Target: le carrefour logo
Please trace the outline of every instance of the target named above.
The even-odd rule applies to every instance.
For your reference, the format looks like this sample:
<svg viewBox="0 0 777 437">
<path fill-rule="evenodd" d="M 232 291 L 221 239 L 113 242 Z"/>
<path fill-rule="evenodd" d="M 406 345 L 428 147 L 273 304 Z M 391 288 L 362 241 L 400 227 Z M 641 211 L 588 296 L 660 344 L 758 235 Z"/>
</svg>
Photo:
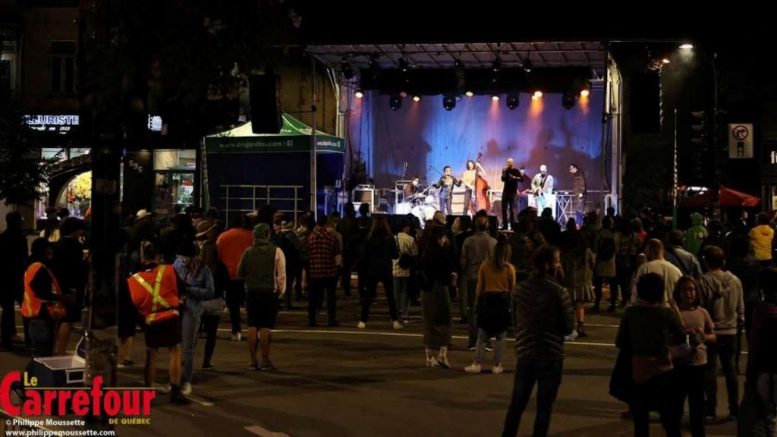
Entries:
<svg viewBox="0 0 777 437">
<path fill-rule="evenodd" d="M 147 388 L 126 388 L 119 389 L 103 388 L 103 376 L 95 376 L 92 382 L 92 387 L 76 388 L 38 387 L 37 377 L 31 377 L 25 372 L 14 371 L 5 375 L 0 383 L 0 408 L 13 416 L 64 416 L 72 413 L 78 416 L 137 417 L 141 416 L 150 417 L 152 400 L 156 397 L 156 390 Z M 12 399 L 12 391 L 20 392 L 23 401 L 14 403 Z"/>
</svg>

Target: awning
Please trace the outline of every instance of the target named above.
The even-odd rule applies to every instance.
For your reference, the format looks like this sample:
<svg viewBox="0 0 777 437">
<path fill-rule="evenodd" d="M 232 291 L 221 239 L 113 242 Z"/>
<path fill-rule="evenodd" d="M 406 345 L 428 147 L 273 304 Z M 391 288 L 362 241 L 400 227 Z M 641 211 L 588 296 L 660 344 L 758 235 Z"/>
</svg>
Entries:
<svg viewBox="0 0 777 437">
<path fill-rule="evenodd" d="M 759 198 L 721 185 L 720 190 L 720 207 L 756 207 L 760 202 Z M 712 207 L 714 202 L 712 191 L 707 191 L 702 194 L 681 199 L 680 205 L 687 207 Z"/>
<path fill-rule="evenodd" d="M 212 135 L 205 138 L 207 153 L 266 153 L 289 152 L 310 152 L 312 128 L 285 112 L 282 116 L 283 125 L 279 134 L 253 134 L 251 121 L 225 132 Z M 345 140 L 320 131 L 316 131 L 316 149 L 318 153 L 345 153 Z"/>
</svg>

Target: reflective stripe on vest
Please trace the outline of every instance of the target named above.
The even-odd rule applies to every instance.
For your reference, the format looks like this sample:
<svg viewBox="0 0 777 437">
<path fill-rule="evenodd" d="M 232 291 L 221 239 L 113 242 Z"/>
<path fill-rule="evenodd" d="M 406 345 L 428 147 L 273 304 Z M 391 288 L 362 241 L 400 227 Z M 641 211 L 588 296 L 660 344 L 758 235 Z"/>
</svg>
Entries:
<svg viewBox="0 0 777 437">
<path fill-rule="evenodd" d="M 43 264 L 39 262 L 35 262 L 29 266 L 25 273 L 24 282 L 24 296 L 21 308 L 21 313 L 24 318 L 35 318 L 39 317 L 44 301 L 37 296 L 32 288 L 31 283 L 41 269 L 45 270 L 51 279 L 52 293 L 57 296 L 62 294 L 58 281 L 51 271 Z M 58 320 L 65 315 L 65 309 L 59 302 L 53 301 L 47 303 L 46 309 L 53 320 Z"/>
<path fill-rule="evenodd" d="M 170 305 L 160 294 L 162 281 L 166 267 L 167 266 L 163 264 L 158 267 L 157 274 L 153 288 L 139 273 L 134 274 L 133 277 L 138 283 L 142 287 L 152 296 L 152 305 L 150 313 L 145 318 L 146 324 L 152 324 L 157 318 L 159 313 L 170 311 L 178 316 L 178 311 L 174 309 L 170 310 Z"/>
</svg>

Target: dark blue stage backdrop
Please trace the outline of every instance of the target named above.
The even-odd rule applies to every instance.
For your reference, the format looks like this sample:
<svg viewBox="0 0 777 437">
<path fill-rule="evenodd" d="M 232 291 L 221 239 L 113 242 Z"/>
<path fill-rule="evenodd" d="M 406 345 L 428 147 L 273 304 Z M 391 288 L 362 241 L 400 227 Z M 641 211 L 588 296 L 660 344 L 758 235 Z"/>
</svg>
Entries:
<svg viewBox="0 0 777 437">
<path fill-rule="evenodd" d="M 451 165 L 456 176 L 462 174 L 467 159 L 475 159 L 479 152 L 483 152 L 483 164 L 488 182 L 496 189 L 501 189 L 500 172 L 506 159 L 512 157 L 517 166 L 525 165 L 528 175 L 538 173 L 540 164 L 546 164 L 555 178 L 557 191 L 572 189 L 572 179 L 567 169 L 570 163 L 575 163 L 585 172 L 589 189 L 602 189 L 603 171 L 609 174 L 609 169 L 602 169 L 602 125 L 603 89 L 594 89 L 588 97 L 582 97 L 577 100 L 574 108 L 569 110 L 562 107 L 560 94 L 548 94 L 534 101 L 528 93 L 520 93 L 520 106 L 512 111 L 505 104 L 506 95 L 502 94 L 499 101 L 493 101 L 491 96 L 462 97 L 451 111 L 444 110 L 441 96 L 423 96 L 419 102 L 414 102 L 410 96 L 403 99 L 402 105 L 397 111 L 389 107 L 389 96 L 374 92 L 366 93 L 363 99 L 352 99 L 349 120 L 349 140 L 354 152 L 360 154 L 367 164 L 368 171 L 379 187 L 387 187 L 402 176 L 404 165 L 407 161 L 407 176 L 417 175 L 430 181 L 436 180 L 444 165 Z"/>
</svg>

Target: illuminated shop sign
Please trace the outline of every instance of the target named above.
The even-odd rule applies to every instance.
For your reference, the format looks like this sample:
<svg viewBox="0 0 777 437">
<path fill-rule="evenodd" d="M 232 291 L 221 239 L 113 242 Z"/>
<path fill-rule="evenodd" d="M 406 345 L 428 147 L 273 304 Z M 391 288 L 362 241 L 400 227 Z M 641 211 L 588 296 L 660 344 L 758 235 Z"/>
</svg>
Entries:
<svg viewBox="0 0 777 437">
<path fill-rule="evenodd" d="M 74 127 L 79 125 L 79 115 L 55 115 L 35 114 L 33 115 L 25 115 L 24 118 L 26 124 L 32 129 L 41 132 L 50 132 L 64 134 L 71 132 Z"/>
</svg>

